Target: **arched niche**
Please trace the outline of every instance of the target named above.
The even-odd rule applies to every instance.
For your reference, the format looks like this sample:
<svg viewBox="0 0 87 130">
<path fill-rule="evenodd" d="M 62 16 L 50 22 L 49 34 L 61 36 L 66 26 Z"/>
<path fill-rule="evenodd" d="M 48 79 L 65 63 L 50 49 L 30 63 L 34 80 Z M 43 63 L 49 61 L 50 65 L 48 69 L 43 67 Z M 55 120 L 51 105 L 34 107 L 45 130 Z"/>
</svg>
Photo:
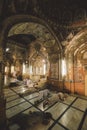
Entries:
<svg viewBox="0 0 87 130">
<path fill-rule="evenodd" d="M 71 77 L 70 76 L 72 72 L 72 88 L 74 88 L 74 92 L 80 93 L 81 94 L 85 94 L 85 89 L 84 89 L 86 85 L 85 80 L 85 71 L 84 67 L 87 62 L 86 56 L 87 48 L 87 28 L 86 28 L 84 29 L 83 29 L 77 33 L 69 43 L 67 47 L 66 48 L 65 53 L 66 51 L 66 55 L 68 59 L 68 65 L 70 64 L 69 59 L 72 61 L 72 68 L 71 68 L 69 73 L 69 65 L 68 68 L 68 72 L 67 77 Z M 72 58 L 71 58 L 68 56 L 69 52 L 72 56 Z"/>
</svg>

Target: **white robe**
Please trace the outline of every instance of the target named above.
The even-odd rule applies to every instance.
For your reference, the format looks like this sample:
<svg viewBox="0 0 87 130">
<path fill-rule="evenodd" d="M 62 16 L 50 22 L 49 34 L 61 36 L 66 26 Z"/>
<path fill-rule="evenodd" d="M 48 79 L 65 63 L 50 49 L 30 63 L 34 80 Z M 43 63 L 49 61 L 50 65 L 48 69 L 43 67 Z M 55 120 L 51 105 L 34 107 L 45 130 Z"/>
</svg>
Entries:
<svg viewBox="0 0 87 130">
<path fill-rule="evenodd" d="M 34 82 L 33 84 L 32 80 L 28 79 L 26 82 L 26 85 L 29 87 L 33 87 L 34 86 Z"/>
</svg>

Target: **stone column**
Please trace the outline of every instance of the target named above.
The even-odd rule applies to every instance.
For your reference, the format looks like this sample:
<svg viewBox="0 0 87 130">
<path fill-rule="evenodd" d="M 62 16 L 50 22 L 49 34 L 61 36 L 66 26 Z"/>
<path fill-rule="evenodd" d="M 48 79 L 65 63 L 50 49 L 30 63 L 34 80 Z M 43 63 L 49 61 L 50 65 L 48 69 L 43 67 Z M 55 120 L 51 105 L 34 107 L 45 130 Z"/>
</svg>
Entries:
<svg viewBox="0 0 87 130">
<path fill-rule="evenodd" d="M 4 97 L 3 91 L 4 81 L 4 64 L 5 66 L 4 61 L 4 49 L 2 45 L 3 45 L 2 42 L 2 38 L 0 35 L 0 128 L 2 128 L 2 130 L 6 130 L 6 108 L 5 110 L 6 106 L 6 101 Z"/>
</svg>

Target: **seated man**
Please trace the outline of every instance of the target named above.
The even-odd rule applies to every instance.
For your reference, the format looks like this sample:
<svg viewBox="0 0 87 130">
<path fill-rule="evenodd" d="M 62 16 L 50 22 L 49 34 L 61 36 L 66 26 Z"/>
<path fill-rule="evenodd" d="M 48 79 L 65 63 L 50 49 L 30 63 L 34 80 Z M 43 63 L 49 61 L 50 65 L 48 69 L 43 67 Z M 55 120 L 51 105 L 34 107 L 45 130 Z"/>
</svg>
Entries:
<svg viewBox="0 0 87 130">
<path fill-rule="evenodd" d="M 34 87 L 34 84 L 32 80 L 28 77 L 26 81 L 26 85 L 29 87 Z"/>
</svg>

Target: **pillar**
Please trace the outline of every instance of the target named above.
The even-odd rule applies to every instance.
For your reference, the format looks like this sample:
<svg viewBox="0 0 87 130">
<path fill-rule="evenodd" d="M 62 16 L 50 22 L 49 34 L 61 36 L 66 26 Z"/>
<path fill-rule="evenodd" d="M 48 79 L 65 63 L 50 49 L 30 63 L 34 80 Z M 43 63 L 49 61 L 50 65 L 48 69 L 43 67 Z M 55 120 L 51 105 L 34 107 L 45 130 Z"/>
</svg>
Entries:
<svg viewBox="0 0 87 130">
<path fill-rule="evenodd" d="M 4 64 L 5 66 L 4 61 L 4 49 L 1 43 L 2 43 L 2 38 L 0 35 L 0 127 L 2 130 L 6 130 L 6 98 L 5 100 L 3 90 L 4 84 Z"/>
</svg>

